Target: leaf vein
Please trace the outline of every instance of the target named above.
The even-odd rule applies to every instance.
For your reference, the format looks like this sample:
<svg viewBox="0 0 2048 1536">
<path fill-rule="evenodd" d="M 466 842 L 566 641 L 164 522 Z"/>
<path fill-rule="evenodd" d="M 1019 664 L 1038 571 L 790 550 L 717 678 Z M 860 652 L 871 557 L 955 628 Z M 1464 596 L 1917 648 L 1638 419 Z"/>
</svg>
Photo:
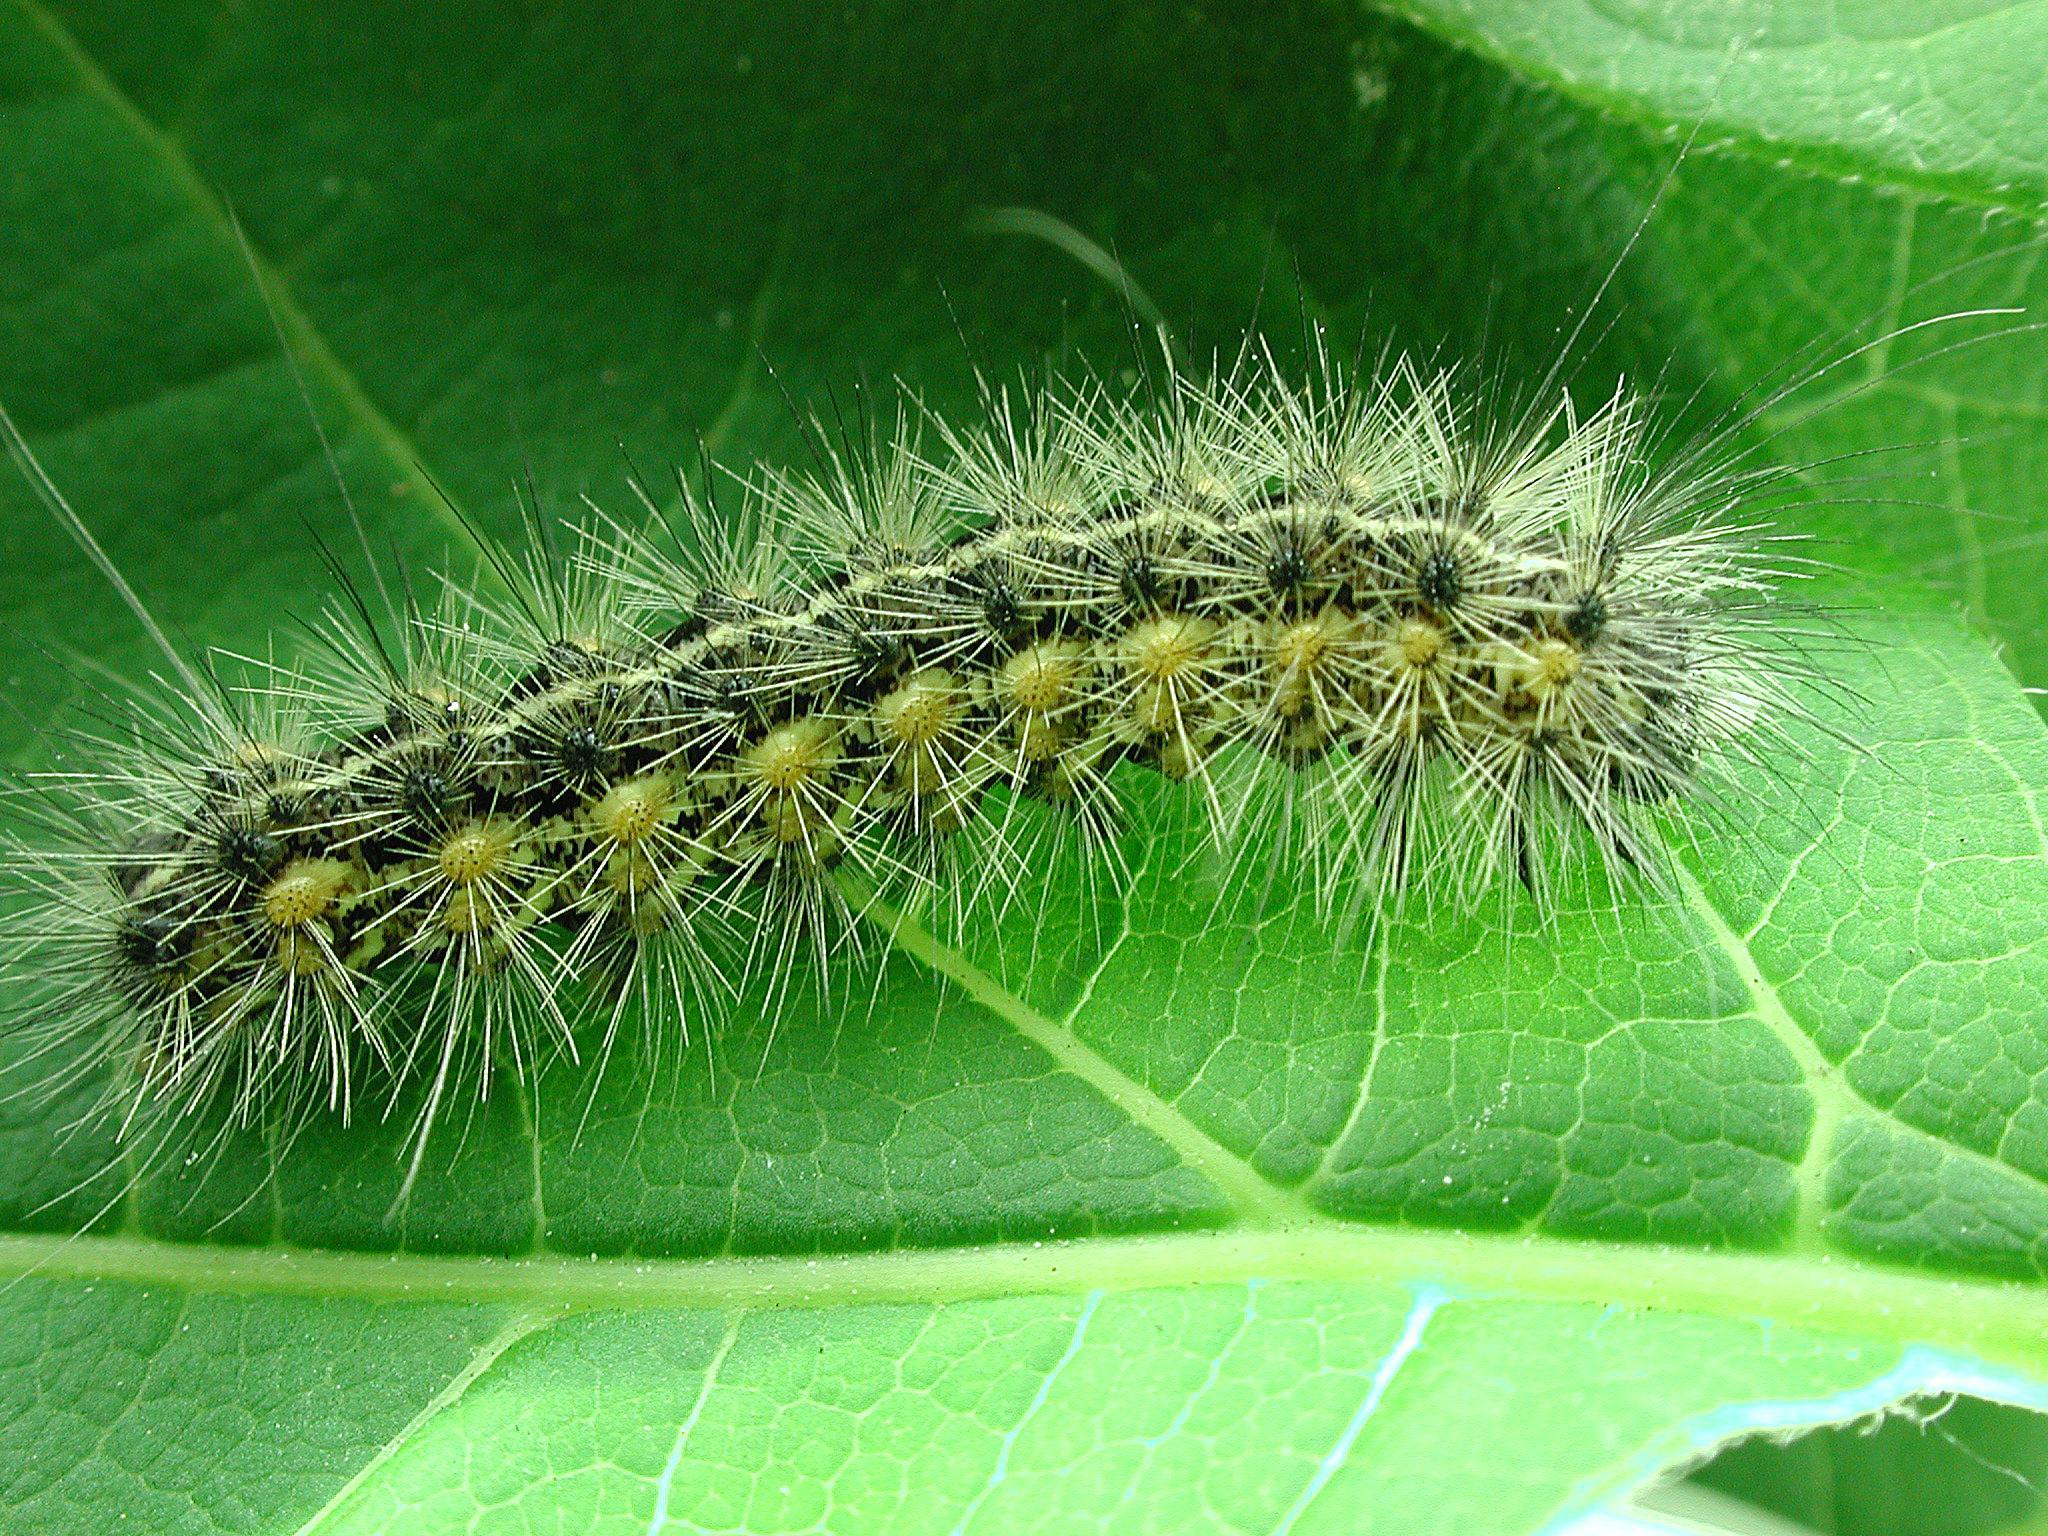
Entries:
<svg viewBox="0 0 2048 1536">
<path fill-rule="evenodd" d="M 416 502 L 464 545 L 474 542 L 463 519 L 456 514 L 424 468 L 425 458 L 396 424 L 377 407 L 358 378 L 337 355 L 294 296 L 282 272 L 246 236 L 173 134 L 150 117 L 122 90 L 69 30 L 38 0 L 19 0 L 22 11 L 74 73 L 81 93 L 101 102 L 152 154 L 193 211 L 228 251 L 246 251 L 248 262 L 298 361 L 315 373 L 337 394 L 359 426 L 392 462 Z"/>
<path fill-rule="evenodd" d="M 1157 1091 L 1127 1074 L 1081 1040 L 1071 1029 L 1039 1012 L 905 914 L 848 882 L 850 898 L 899 950 L 959 986 L 970 997 L 1050 1055 L 1060 1068 L 1091 1086 L 1139 1125 L 1167 1144 L 1222 1195 L 1242 1222 L 1270 1226 L 1309 1218 L 1314 1212 L 1296 1193 L 1271 1181 L 1239 1154 L 1219 1142 Z"/>
<path fill-rule="evenodd" d="M 680 1467 L 687 1442 L 712 1394 L 717 1377 L 734 1345 L 747 1314 L 743 1311 L 735 1313 L 707 1365 L 695 1399 L 679 1427 L 671 1450 L 656 1485 L 656 1502 L 647 1527 L 646 1536 L 657 1536 L 668 1522 L 668 1508 L 674 1478 Z"/>
<path fill-rule="evenodd" d="M 428 1424 L 460 1399 L 510 1348 L 563 1315 L 558 1310 L 518 1312 L 474 1353 L 470 1361 L 443 1386 L 397 1434 L 380 1446 L 313 1516 L 296 1529 L 295 1536 L 312 1536 L 375 1474 L 421 1434 Z"/>
<path fill-rule="evenodd" d="M 1794 1222 L 1795 1234 L 1811 1239 L 1819 1234 L 1825 1222 L 1825 1178 L 1833 1150 L 1834 1132 L 1849 1109 L 1856 1108 L 1915 1138 L 1933 1143 L 1948 1155 L 2048 1191 L 2048 1180 L 2022 1167 L 1954 1141 L 1909 1120 L 1853 1087 L 1843 1066 L 1830 1062 L 1806 1030 L 1797 1022 L 1774 985 L 1766 977 L 1750 945 L 1738 934 L 1688 870 L 1677 871 L 1687 902 L 1734 967 L 1750 999 L 1752 1014 L 1790 1051 L 1815 1102 L 1816 1117 L 1806 1153 L 1794 1171 L 1799 1188 L 1799 1203 Z"/>
</svg>

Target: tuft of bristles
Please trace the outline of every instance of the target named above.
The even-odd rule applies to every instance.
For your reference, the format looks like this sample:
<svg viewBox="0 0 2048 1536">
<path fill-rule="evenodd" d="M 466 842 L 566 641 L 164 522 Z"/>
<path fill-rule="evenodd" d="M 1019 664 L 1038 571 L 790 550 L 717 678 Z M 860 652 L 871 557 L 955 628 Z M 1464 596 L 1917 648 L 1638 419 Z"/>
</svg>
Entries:
<svg viewBox="0 0 2048 1536">
<path fill-rule="evenodd" d="M 1801 662 L 1777 644 L 1780 565 L 1750 511 L 1759 479 L 1716 444 L 1659 456 L 1625 392 L 1583 417 L 1565 401 L 1504 423 L 1483 418 L 1458 376 L 1395 360 L 1355 373 L 1318 347 L 1305 384 L 1253 350 L 1219 375 L 1173 375 L 1130 400 L 1097 383 L 984 390 L 984 420 L 969 426 L 908 406 L 892 432 L 815 430 L 812 468 L 740 475 L 737 513 L 682 476 L 665 499 L 638 483 L 640 514 L 598 517 L 564 556 L 535 515 L 531 548 L 491 550 L 477 579 L 422 602 L 403 581 L 382 614 L 347 580 L 304 663 L 266 661 L 224 684 L 218 663 L 166 708 L 103 698 L 100 725 L 24 786 L 5 868 L 32 908 L 12 929 L 15 967 L 41 979 L 22 1054 L 82 1075 L 111 1066 L 127 1121 L 175 1120 L 224 1100 L 231 1124 L 349 1109 L 365 1062 L 426 1099 L 418 1145 L 461 1074 L 526 1073 L 572 1041 L 572 1017 L 603 1019 L 605 1045 L 630 1017 L 669 1049 L 719 1019 L 740 987 L 817 970 L 855 941 L 870 902 L 972 924 L 1003 910 L 1051 827 L 1096 875 L 1119 877 L 1120 784 L 1134 767 L 1183 782 L 1241 889 L 1284 866 L 1337 920 L 1378 922 L 1408 898 L 1464 907 L 1515 881 L 1547 909 L 1576 870 L 1622 889 L 1662 889 L 1669 849 L 1734 760 L 1768 754 L 1797 715 Z"/>
</svg>

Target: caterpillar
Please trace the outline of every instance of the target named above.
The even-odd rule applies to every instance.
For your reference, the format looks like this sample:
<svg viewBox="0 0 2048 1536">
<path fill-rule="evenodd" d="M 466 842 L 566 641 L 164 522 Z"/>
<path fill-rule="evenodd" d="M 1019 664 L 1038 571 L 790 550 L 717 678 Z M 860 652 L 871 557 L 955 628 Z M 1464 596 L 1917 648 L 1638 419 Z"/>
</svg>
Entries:
<svg viewBox="0 0 2048 1536">
<path fill-rule="evenodd" d="M 1671 447 L 1626 388 L 1582 414 L 1562 387 L 1534 409 L 1496 414 L 1464 375 L 1402 358 L 1341 359 L 1318 332 L 1298 374 L 1251 342 L 1226 367 L 1148 371 L 1136 390 L 1100 380 L 983 385 L 980 421 L 950 420 L 908 399 L 889 423 L 811 424 L 809 466 L 677 474 L 666 503 L 636 474 L 631 515 L 591 514 L 568 547 L 528 497 L 525 547 L 488 542 L 475 572 L 423 595 L 403 573 L 358 575 L 322 545 L 338 590 L 305 657 L 178 659 L 163 702 L 100 693 L 97 724 L 19 786 L 3 867 L 30 910 L 13 929 L 11 968 L 40 978 L 25 1054 L 66 1083 L 104 1072 L 130 1132 L 224 1104 L 229 1123 L 350 1110 L 364 1071 L 428 1092 L 412 1170 L 451 1080 L 469 1068 L 527 1073 L 575 1040 L 571 979 L 610 1039 L 629 1017 L 669 1042 L 712 1027 L 747 980 L 827 967 L 882 911 L 932 910 L 959 924 L 987 920 L 1053 838 L 1114 880 L 1123 785 L 1136 772 L 1176 781 L 1245 886 L 1261 861 L 1307 872 L 1328 919 L 1378 923 L 1409 899 L 1465 906 L 1519 885 L 1543 911 L 1577 870 L 1624 890 L 1660 891 L 1670 850 L 1738 763 L 1766 757 L 1798 718 L 1808 663 L 1780 643 L 1785 580 L 1802 574 L 1754 508 L 1785 470 L 1746 458 L 1725 430 Z"/>
</svg>

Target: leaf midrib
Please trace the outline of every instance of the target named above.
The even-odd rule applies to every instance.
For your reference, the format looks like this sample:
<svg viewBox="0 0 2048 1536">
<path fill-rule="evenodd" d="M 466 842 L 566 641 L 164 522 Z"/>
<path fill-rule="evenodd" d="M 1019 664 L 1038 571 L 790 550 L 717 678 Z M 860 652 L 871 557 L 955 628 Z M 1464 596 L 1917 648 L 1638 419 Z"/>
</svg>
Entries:
<svg viewBox="0 0 2048 1536">
<path fill-rule="evenodd" d="M 767 1255 L 688 1259 L 530 1257 L 227 1247 L 128 1236 L 0 1234 L 0 1275 L 172 1287 L 199 1292 L 514 1305 L 539 1314 L 582 1309 L 703 1308 L 765 1310 L 961 1302 L 1021 1295 L 1143 1290 L 1263 1280 L 1354 1284 L 1435 1284 L 1462 1298 L 1554 1301 L 1684 1311 L 1970 1351 L 1993 1363 L 2048 1371 L 2048 1293 L 2026 1282 L 1942 1276 L 1803 1253 L 1752 1253 L 1491 1233 L 1367 1226 L 1318 1217 L 1286 1228 L 1151 1234 L 813 1256 Z"/>
</svg>

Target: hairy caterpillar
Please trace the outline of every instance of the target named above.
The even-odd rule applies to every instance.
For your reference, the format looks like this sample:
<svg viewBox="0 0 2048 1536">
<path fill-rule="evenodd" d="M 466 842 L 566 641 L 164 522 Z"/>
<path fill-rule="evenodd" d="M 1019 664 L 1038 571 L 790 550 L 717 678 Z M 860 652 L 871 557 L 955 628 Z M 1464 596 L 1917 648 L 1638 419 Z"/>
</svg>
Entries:
<svg viewBox="0 0 2048 1536">
<path fill-rule="evenodd" d="M 413 1169 L 450 1081 L 465 1066 L 526 1072 L 572 1039 L 564 984 L 580 977 L 612 1034 L 630 1013 L 678 1041 L 718 1019 L 740 981 L 825 963 L 872 911 L 922 903 L 969 923 L 998 908 L 1045 835 L 1072 837 L 1089 866 L 1114 873 L 1120 764 L 1181 780 L 1227 856 L 1310 867 L 1329 914 L 1374 921 L 1409 894 L 1463 905 L 1514 881 L 1545 903 L 1577 866 L 1654 891 L 1670 840 L 1734 761 L 1767 749 L 1796 717 L 1805 662 L 1770 643 L 1787 568 L 1752 509 L 1786 470 L 1749 462 L 1722 431 L 1663 454 L 1627 392 L 1582 416 L 1566 396 L 1495 421 L 1457 375 L 1402 360 L 1347 366 L 1317 337 L 1304 381 L 1252 346 L 1212 376 L 1172 370 L 1129 398 L 1100 382 L 984 391 L 984 420 L 966 425 L 906 409 L 893 431 L 816 429 L 809 470 L 754 469 L 735 517 L 678 474 L 679 512 L 598 518 L 565 555 L 533 507 L 529 548 L 490 547 L 479 577 L 424 599 L 404 580 L 360 586 L 330 557 L 341 590 L 310 660 L 191 666 L 165 708 L 109 698 L 70 762 L 27 780 L 5 865 L 35 909 L 15 932 L 16 960 L 51 980 L 25 1028 L 31 1056 L 113 1075 L 128 1124 L 174 1123 L 222 1102 L 231 1123 L 349 1108 L 366 1061 L 428 1094 Z"/>
</svg>

